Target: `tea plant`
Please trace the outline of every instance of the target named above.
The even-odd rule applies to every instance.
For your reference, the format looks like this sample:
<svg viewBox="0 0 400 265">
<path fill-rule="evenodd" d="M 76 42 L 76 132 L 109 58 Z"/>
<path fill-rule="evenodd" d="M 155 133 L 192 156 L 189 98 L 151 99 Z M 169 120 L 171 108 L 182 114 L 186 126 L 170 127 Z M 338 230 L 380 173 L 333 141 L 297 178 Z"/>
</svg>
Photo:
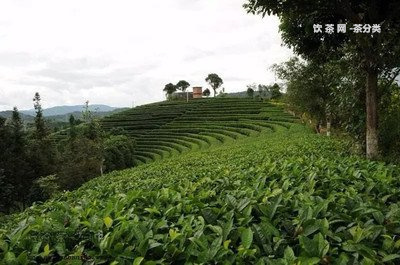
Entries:
<svg viewBox="0 0 400 265">
<path fill-rule="evenodd" d="M 400 169 L 395 166 L 369 161 L 349 153 L 346 142 L 314 135 L 299 124 L 291 127 L 274 133 L 266 132 L 223 145 L 215 146 L 122 171 L 116 171 L 88 182 L 78 190 L 65 193 L 54 199 L 32 207 L 22 213 L 4 218 L 0 228 L 0 264 L 114 264 L 383 264 L 400 264 Z"/>
</svg>

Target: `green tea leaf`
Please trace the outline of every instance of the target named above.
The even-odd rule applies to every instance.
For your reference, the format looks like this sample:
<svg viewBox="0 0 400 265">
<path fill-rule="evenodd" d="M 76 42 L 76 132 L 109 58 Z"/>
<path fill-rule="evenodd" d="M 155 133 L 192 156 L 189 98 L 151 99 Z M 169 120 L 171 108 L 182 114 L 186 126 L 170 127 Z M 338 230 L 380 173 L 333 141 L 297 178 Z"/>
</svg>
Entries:
<svg viewBox="0 0 400 265">
<path fill-rule="evenodd" d="M 134 265 L 140 265 L 144 259 L 144 257 L 138 257 L 134 259 L 133 264 Z"/>
<path fill-rule="evenodd" d="M 242 245 L 244 248 L 249 249 L 253 241 L 253 233 L 250 227 L 245 229 L 244 228 L 241 234 L 241 237 Z"/>
<path fill-rule="evenodd" d="M 384 262 L 391 261 L 396 259 L 400 259 L 400 255 L 398 254 L 391 254 L 389 255 L 388 255 L 384 257 L 383 256 L 382 262 Z"/>
</svg>

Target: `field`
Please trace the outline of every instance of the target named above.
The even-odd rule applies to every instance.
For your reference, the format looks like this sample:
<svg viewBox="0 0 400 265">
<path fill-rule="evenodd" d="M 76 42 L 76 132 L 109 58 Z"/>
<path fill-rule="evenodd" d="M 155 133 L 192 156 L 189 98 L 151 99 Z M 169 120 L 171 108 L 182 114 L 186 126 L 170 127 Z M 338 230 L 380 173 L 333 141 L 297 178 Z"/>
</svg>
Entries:
<svg viewBox="0 0 400 265">
<path fill-rule="evenodd" d="M 151 128 L 145 128 L 146 123 L 141 121 L 139 112 L 148 113 L 145 107 L 126 111 L 104 121 L 110 127 L 123 127 L 136 139 L 141 148 L 136 157 L 142 163 L 134 168 L 110 173 L 86 183 L 76 191 L 66 192 L 42 204 L 33 206 L 22 213 L 3 218 L 0 228 L 0 264 L 82 264 L 85 258 L 97 264 L 318 264 L 400 264 L 400 168 L 366 160 L 350 153 L 348 142 L 316 135 L 278 108 L 268 103 L 243 101 L 242 112 L 233 107 L 232 112 L 217 105 L 230 103 L 224 98 L 223 103 L 216 100 L 208 101 L 214 110 L 209 112 L 195 104 L 207 104 L 201 101 L 191 103 L 192 107 L 183 111 L 183 105 L 163 103 L 152 109 L 166 108 L 157 114 L 153 113 L 147 117 L 152 119 Z M 168 135 L 173 135 L 174 145 L 168 146 Z M 190 118 L 189 114 L 197 111 L 197 118 Z M 131 121 L 138 126 L 128 127 Z M 223 113 L 216 115 L 218 108 Z M 159 114 L 162 118 L 153 120 Z M 257 106 L 255 111 L 250 107 Z"/>
<path fill-rule="evenodd" d="M 255 135 L 264 130 L 274 131 L 282 127 L 287 128 L 287 124 L 297 120 L 292 116 L 283 112 L 281 108 L 271 104 L 260 101 L 262 100 L 226 98 L 215 99 L 211 98 L 186 102 L 182 101 L 156 103 L 137 107 L 103 119 L 102 126 L 107 130 L 119 128 L 123 129 L 127 135 L 135 139 L 137 143 L 135 158 L 137 164 L 145 163 L 173 156 L 188 151 L 206 148 L 217 143 L 222 143 L 244 137 Z"/>
</svg>

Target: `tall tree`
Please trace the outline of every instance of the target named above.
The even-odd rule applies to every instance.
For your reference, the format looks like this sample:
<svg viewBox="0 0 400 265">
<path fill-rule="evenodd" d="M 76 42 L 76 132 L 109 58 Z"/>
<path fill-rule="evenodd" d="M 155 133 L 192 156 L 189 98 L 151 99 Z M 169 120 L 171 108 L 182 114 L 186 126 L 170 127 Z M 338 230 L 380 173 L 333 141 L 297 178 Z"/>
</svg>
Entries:
<svg viewBox="0 0 400 265">
<path fill-rule="evenodd" d="M 180 80 L 176 85 L 177 86 L 175 86 L 177 90 L 182 90 L 180 91 L 185 92 L 186 90 L 190 85 L 190 83 L 188 83 L 188 82 L 184 80 Z"/>
<path fill-rule="evenodd" d="M 41 98 L 39 93 L 37 92 L 36 92 L 33 99 L 35 112 L 36 112 L 35 121 L 35 138 L 38 139 L 43 139 L 47 137 L 48 133 L 48 129 L 47 129 L 43 115 L 43 110 L 41 104 Z"/>
<path fill-rule="evenodd" d="M 15 195 L 14 186 L 11 181 L 12 176 L 9 175 L 10 171 L 6 176 L 5 170 L 9 171 L 10 162 L 10 158 L 11 152 L 10 154 L 11 140 L 11 132 L 10 128 L 6 124 L 6 119 L 0 116 L 0 151 L 1 149 L 0 156 L 0 212 L 8 212 L 9 209 L 13 201 L 13 192 Z"/>
<path fill-rule="evenodd" d="M 23 152 L 23 151 L 26 146 L 26 141 L 23 123 L 18 110 L 16 106 L 13 109 L 12 116 L 10 124 L 12 136 L 13 143 L 12 145 L 15 150 L 15 152 Z"/>
<path fill-rule="evenodd" d="M 4 176 L 2 185 L 8 186 L 12 192 L 12 200 L 4 210 L 8 211 L 15 206 L 17 206 L 22 209 L 27 202 L 28 194 L 27 190 L 31 187 L 33 180 L 35 176 L 30 164 L 30 160 L 27 151 L 27 138 L 22 121 L 17 108 L 15 107 L 12 114 L 11 120 L 7 125 L 4 121 L 0 121 L 0 146 L 1 150 L 0 161 L 0 167 L 3 171 Z"/>
<path fill-rule="evenodd" d="M 283 41 L 297 53 L 302 55 L 306 58 L 320 61 L 326 59 L 325 55 L 329 56 L 333 53 L 337 52 L 336 56 L 341 56 L 345 47 L 347 54 L 354 53 L 354 66 L 362 69 L 365 77 L 366 109 L 366 153 L 368 158 L 375 158 L 379 155 L 378 138 L 378 76 L 399 66 L 400 35 L 400 2 L 396 0 L 377 1 L 339 0 L 325 1 L 303 0 L 299 1 L 269 0 L 260 1 L 256 0 L 248 0 L 244 7 L 249 13 L 267 15 L 273 14 L 279 16 L 281 22 L 280 29 L 282 33 Z M 320 33 L 314 33 L 314 24 L 323 25 L 349 24 L 346 30 L 354 30 L 345 34 L 334 33 L 327 31 Z"/>
<path fill-rule="evenodd" d="M 174 84 L 170 83 L 166 85 L 165 86 L 163 90 L 166 93 L 166 97 L 169 98 L 172 94 L 173 93 L 176 91 L 176 86 Z"/>
<path fill-rule="evenodd" d="M 41 98 L 38 92 L 36 92 L 33 100 L 36 113 L 35 120 L 35 125 L 32 142 L 30 146 L 31 152 L 31 156 L 34 161 L 33 165 L 37 177 L 47 176 L 53 174 L 56 170 L 56 162 L 58 158 L 58 154 L 54 144 L 53 143 L 50 138 L 50 133 L 47 127 L 46 122 L 43 116 L 43 111 L 41 103 Z"/>
<path fill-rule="evenodd" d="M 210 74 L 209 74 L 205 80 L 205 81 L 209 83 L 209 84 L 212 88 L 214 92 L 214 97 L 216 96 L 216 92 L 218 88 L 219 89 L 223 83 L 223 81 L 217 74 L 213 73 L 212 73 Z"/>
</svg>

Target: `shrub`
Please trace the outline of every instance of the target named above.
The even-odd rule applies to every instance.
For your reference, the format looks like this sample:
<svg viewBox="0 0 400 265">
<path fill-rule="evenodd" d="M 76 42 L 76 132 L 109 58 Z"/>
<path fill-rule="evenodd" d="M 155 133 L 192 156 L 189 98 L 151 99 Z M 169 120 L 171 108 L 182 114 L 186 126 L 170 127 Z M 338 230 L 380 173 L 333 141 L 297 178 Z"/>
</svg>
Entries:
<svg viewBox="0 0 400 265">
<path fill-rule="evenodd" d="M 113 135 L 104 141 L 104 159 L 105 171 L 109 172 L 110 171 L 132 167 L 134 166 L 134 160 L 133 156 L 135 151 L 135 141 L 123 135 Z"/>
</svg>

